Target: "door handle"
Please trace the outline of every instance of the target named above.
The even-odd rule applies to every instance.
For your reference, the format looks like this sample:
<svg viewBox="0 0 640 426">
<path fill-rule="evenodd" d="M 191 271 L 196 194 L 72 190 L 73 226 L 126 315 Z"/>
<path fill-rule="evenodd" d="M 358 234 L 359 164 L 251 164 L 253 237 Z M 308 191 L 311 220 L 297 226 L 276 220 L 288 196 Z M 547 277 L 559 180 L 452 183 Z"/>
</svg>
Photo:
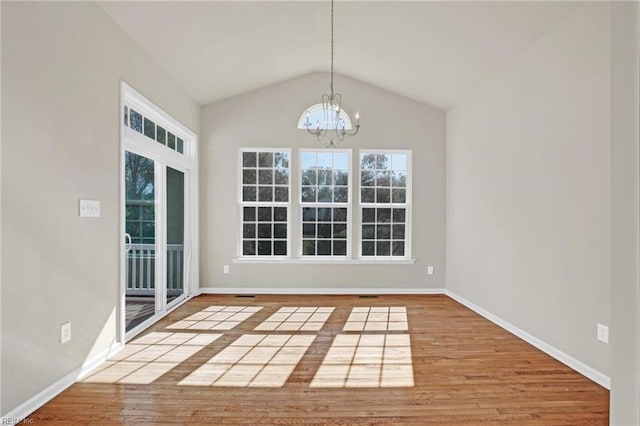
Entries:
<svg viewBox="0 0 640 426">
<path fill-rule="evenodd" d="M 125 246 L 125 252 L 129 252 L 131 250 L 132 246 L 132 242 L 131 237 L 129 233 L 125 233 L 125 237 L 126 241 Z"/>
</svg>

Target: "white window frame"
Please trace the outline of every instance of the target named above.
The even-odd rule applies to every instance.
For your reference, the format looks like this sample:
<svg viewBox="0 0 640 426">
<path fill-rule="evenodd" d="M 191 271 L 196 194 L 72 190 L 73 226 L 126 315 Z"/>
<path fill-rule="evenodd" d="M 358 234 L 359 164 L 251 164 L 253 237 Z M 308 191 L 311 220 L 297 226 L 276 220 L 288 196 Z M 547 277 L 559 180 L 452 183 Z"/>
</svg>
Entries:
<svg viewBox="0 0 640 426">
<path fill-rule="evenodd" d="M 129 86 L 123 82 L 122 93 L 123 100 L 120 113 L 121 118 L 122 136 L 128 140 L 130 146 L 141 151 L 150 152 L 167 159 L 182 167 L 193 168 L 197 163 L 197 136 L 183 125 L 174 119 Z M 124 106 L 129 108 L 129 123 L 132 108 L 136 111 L 173 134 L 183 140 L 183 154 L 177 151 L 159 143 L 144 134 L 144 120 L 143 124 L 143 132 L 139 133 L 124 123 Z"/>
<path fill-rule="evenodd" d="M 242 260 L 255 261 L 288 260 L 292 258 L 291 252 L 292 230 L 291 226 L 292 208 L 292 150 L 288 148 L 260 147 L 240 147 L 237 161 L 238 167 L 238 225 L 237 250 L 237 258 Z M 287 153 L 289 158 L 288 195 L 288 202 L 270 202 L 258 201 L 258 194 L 256 194 L 256 201 L 243 201 L 243 152 L 256 152 Z M 287 210 L 287 236 L 286 241 L 287 251 L 287 255 L 274 255 L 272 250 L 272 255 L 257 255 L 258 248 L 256 244 L 256 255 L 243 255 L 243 243 L 244 207 L 285 207 Z M 274 224 L 273 216 L 270 223 Z M 270 240 L 274 241 L 273 234 Z M 256 170 L 259 168 L 256 164 Z M 256 216 L 256 224 L 258 222 Z"/>
<path fill-rule="evenodd" d="M 297 238 L 298 246 L 297 255 L 299 259 L 320 261 L 323 260 L 335 260 L 340 262 L 352 259 L 352 239 L 353 193 L 352 189 L 353 185 L 353 153 L 351 149 L 328 148 L 302 148 L 298 150 L 296 170 L 298 174 L 298 180 L 297 184 L 298 190 L 297 205 L 299 217 L 299 237 Z M 324 153 L 347 153 L 348 159 L 347 203 L 322 202 L 302 202 L 302 157 L 305 152 Z M 320 208 L 347 208 L 346 255 L 303 255 L 303 207 Z M 331 240 L 333 244 L 333 234 Z M 316 241 L 318 240 L 316 235 Z"/>
<path fill-rule="evenodd" d="M 365 149 L 355 150 L 349 149 L 305 148 L 241 147 L 239 151 L 238 170 L 238 207 L 237 244 L 237 257 L 231 260 L 235 263 L 278 264 L 413 264 L 417 261 L 412 258 L 412 151 L 407 149 Z M 260 206 L 260 202 L 242 202 L 242 155 L 244 151 L 263 152 L 287 152 L 289 156 L 289 192 L 288 203 L 281 203 L 277 205 L 287 207 L 287 256 L 242 255 L 243 233 L 243 205 Z M 322 152 L 324 151 L 349 152 L 348 202 L 344 204 L 326 203 L 302 203 L 302 152 Z M 406 203 L 393 203 L 383 204 L 361 203 L 361 165 L 360 158 L 362 153 L 383 154 L 401 153 L 407 155 Z M 308 207 L 347 207 L 347 256 L 302 255 L 303 245 L 303 220 L 302 209 Z M 362 256 L 362 207 L 405 208 L 405 256 Z M 275 206 L 276 203 L 267 204 L 263 202 L 263 206 Z M 354 243 L 358 245 L 357 253 L 353 248 Z M 296 222 L 295 231 L 292 226 L 294 219 Z"/>
<path fill-rule="evenodd" d="M 388 261 L 411 260 L 412 240 L 411 242 L 412 228 L 412 150 L 386 149 L 360 149 L 358 152 L 358 211 L 357 213 L 359 230 L 358 247 L 358 259 L 365 261 Z M 361 175 L 362 169 L 361 159 L 363 154 L 403 154 L 407 155 L 407 165 L 406 194 L 405 203 L 362 203 L 362 179 Z M 362 227 L 363 223 L 362 212 L 363 208 L 405 208 L 405 244 L 403 256 L 392 256 L 392 248 L 389 256 L 363 256 L 362 251 Z M 377 239 L 372 241 L 378 241 Z"/>
</svg>

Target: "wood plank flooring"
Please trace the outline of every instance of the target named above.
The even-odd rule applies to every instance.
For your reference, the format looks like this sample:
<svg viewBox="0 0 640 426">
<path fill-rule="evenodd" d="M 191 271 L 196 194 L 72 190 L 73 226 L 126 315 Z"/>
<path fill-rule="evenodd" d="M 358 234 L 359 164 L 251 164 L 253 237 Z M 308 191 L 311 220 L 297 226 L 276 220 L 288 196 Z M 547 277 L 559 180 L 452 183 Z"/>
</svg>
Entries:
<svg viewBox="0 0 640 426">
<path fill-rule="evenodd" d="M 150 384 L 77 383 L 30 416 L 36 424 L 118 424 L 139 422 L 145 424 L 405 424 L 426 425 L 431 424 L 608 425 L 609 392 L 603 388 L 444 295 L 412 296 L 381 296 L 377 298 L 360 298 L 353 296 L 258 296 L 254 298 L 206 295 L 194 298 L 145 332 L 170 331 L 166 327 L 212 305 L 262 306 L 262 309 L 229 331 L 196 331 L 200 333 L 224 333 L 219 338 Z M 415 383 L 413 387 L 383 388 L 311 388 L 310 384 L 336 336 L 344 333 L 343 327 L 353 307 L 407 306 L 409 331 L 369 332 L 409 334 Z M 244 334 L 260 334 L 253 329 L 283 306 L 330 306 L 336 308 L 320 331 L 307 332 L 276 331 L 272 334 L 315 334 L 316 338 L 282 387 L 270 388 L 200 386 L 185 386 L 177 384 Z"/>
</svg>

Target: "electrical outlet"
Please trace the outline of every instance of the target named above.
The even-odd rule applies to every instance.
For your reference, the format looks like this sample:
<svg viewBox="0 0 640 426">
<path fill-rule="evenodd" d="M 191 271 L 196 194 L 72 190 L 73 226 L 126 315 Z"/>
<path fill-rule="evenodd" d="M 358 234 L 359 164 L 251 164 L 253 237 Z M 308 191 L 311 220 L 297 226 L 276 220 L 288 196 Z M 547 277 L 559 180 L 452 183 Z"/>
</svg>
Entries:
<svg viewBox="0 0 640 426">
<path fill-rule="evenodd" d="M 609 331 L 608 327 L 602 324 L 597 324 L 597 339 L 601 341 L 608 344 L 609 338 Z"/>
<path fill-rule="evenodd" d="M 88 200 L 80 199 L 79 202 L 79 217 L 100 217 L 100 200 Z"/>
<path fill-rule="evenodd" d="M 432 266 L 428 266 L 427 270 L 427 274 L 429 275 L 433 275 L 434 273 L 434 267 Z"/>
<path fill-rule="evenodd" d="M 224 274 L 228 274 L 230 273 L 229 269 L 229 265 L 225 265 L 224 264 L 223 269 Z"/>
<path fill-rule="evenodd" d="M 70 322 L 66 322 L 60 326 L 60 343 L 63 344 L 71 340 L 71 324 Z"/>
</svg>

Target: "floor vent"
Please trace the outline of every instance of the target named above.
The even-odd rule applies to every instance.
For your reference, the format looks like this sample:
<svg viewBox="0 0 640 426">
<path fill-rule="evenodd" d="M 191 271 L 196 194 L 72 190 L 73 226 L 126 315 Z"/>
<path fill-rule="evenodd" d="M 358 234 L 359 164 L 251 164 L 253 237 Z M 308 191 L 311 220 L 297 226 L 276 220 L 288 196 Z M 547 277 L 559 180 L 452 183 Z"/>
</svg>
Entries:
<svg viewBox="0 0 640 426">
<path fill-rule="evenodd" d="M 242 294 L 238 294 L 234 296 L 237 298 L 253 298 L 256 296 L 254 295 Z"/>
<path fill-rule="evenodd" d="M 378 298 L 378 295 L 360 295 L 357 297 L 362 298 Z"/>
</svg>

